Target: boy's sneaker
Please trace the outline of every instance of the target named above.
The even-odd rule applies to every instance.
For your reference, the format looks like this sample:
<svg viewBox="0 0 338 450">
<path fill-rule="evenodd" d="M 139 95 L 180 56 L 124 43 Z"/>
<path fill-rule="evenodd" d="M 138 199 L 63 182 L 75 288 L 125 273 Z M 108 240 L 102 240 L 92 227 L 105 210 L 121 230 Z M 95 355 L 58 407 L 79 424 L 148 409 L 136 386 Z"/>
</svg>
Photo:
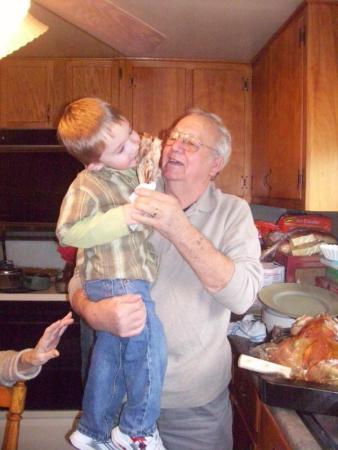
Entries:
<svg viewBox="0 0 338 450">
<path fill-rule="evenodd" d="M 115 427 L 112 432 L 112 441 L 114 450 L 166 450 L 161 439 L 157 429 L 151 436 L 142 436 L 138 437 L 136 436 L 132 437 L 125 434 L 120 431 L 119 427 Z"/>
<path fill-rule="evenodd" d="M 81 450 L 115 450 L 115 447 L 113 446 L 111 441 L 104 442 L 98 441 L 88 436 L 77 430 L 71 434 L 69 438 L 71 443 L 76 449 Z"/>
</svg>

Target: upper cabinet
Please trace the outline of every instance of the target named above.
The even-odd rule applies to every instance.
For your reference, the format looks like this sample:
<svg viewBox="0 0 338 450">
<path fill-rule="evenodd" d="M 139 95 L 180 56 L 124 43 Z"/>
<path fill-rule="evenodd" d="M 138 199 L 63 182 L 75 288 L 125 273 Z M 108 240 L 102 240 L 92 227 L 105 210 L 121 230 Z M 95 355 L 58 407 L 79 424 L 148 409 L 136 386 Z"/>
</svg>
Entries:
<svg viewBox="0 0 338 450">
<path fill-rule="evenodd" d="M 66 61 L 66 97 L 67 103 L 82 97 L 98 97 L 108 102 L 113 106 L 118 108 L 119 104 L 119 61 L 106 59 L 73 59 Z"/>
<path fill-rule="evenodd" d="M 316 211 L 338 211 L 338 197 L 335 192 L 338 169 L 338 56 L 337 52 L 338 40 L 337 28 L 338 18 L 338 4 L 326 2 L 310 2 L 300 9 L 260 53 L 254 62 L 252 78 L 253 88 L 252 146 L 252 201 L 259 204 Z"/>
<path fill-rule="evenodd" d="M 251 70 L 249 65 L 218 62 L 139 60 L 131 60 L 126 62 L 123 71 L 120 104 L 121 110 L 129 119 L 137 131 L 146 131 L 156 135 L 167 129 L 190 107 L 199 107 L 220 116 L 232 135 L 232 155 L 229 164 L 216 178 L 216 184 L 223 191 L 249 199 L 250 142 L 251 96 L 250 88 L 251 80 Z"/>
<path fill-rule="evenodd" d="M 228 164 L 216 178 L 216 185 L 223 191 L 249 199 L 250 185 L 250 133 L 251 111 L 251 71 L 249 65 L 233 64 L 220 64 L 210 63 L 203 66 L 197 64 L 191 71 L 191 95 L 189 101 L 190 106 L 197 106 L 208 111 L 219 115 L 230 132 L 232 140 L 232 151 L 231 158 Z"/>
<path fill-rule="evenodd" d="M 53 94 L 54 72 L 54 65 L 52 60 L 45 59 L 41 60 L 11 60 L 9 59 L 1 62 L 0 73 L 1 78 L 0 97 L 1 101 L 0 110 L 0 126 L 6 128 L 41 128 L 52 127 L 54 110 Z"/>
<path fill-rule="evenodd" d="M 127 116 L 137 131 L 141 132 L 145 131 L 152 134 L 157 135 L 171 126 L 174 120 L 184 113 L 186 106 L 186 70 L 184 62 L 177 64 L 170 61 L 136 60 L 131 60 L 124 64 L 122 70 L 122 82 L 120 108 L 122 112 Z"/>
<path fill-rule="evenodd" d="M 92 96 L 100 97 L 119 109 L 128 118 L 135 129 L 140 132 L 144 131 L 156 135 L 167 129 L 190 107 L 196 106 L 217 114 L 222 118 L 232 137 L 232 155 L 229 163 L 216 178 L 216 184 L 223 191 L 249 199 L 250 187 L 250 131 L 251 109 L 251 69 L 249 65 L 218 62 L 136 59 L 87 59 L 23 60 L 9 59 L 0 63 L 1 88 L 0 99 L 0 126 L 4 128 L 55 128 L 66 104 L 81 97 Z"/>
</svg>

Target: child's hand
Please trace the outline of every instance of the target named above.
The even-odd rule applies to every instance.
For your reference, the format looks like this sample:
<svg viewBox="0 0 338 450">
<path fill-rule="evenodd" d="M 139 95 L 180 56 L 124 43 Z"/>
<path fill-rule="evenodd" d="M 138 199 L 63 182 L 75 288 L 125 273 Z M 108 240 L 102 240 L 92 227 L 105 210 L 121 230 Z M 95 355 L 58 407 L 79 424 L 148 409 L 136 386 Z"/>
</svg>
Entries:
<svg viewBox="0 0 338 450">
<path fill-rule="evenodd" d="M 124 215 L 127 225 L 137 224 L 138 222 L 131 218 L 132 212 L 135 211 L 135 208 L 133 204 L 132 203 L 128 203 L 123 206 Z"/>
</svg>

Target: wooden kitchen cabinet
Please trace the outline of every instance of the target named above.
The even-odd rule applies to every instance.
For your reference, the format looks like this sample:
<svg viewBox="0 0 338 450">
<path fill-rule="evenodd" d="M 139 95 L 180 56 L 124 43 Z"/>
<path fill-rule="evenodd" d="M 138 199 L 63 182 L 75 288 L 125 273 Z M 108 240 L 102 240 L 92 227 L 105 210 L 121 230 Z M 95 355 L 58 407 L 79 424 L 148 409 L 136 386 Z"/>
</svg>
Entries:
<svg viewBox="0 0 338 450">
<path fill-rule="evenodd" d="M 190 107 L 196 106 L 217 114 L 221 117 L 231 133 L 233 142 L 233 149 L 231 159 L 228 165 L 216 179 L 217 186 L 225 192 L 249 198 L 250 126 L 250 94 L 249 89 L 251 77 L 251 71 L 249 65 L 217 62 L 142 60 L 132 60 L 127 62 L 123 70 L 123 86 L 121 90 L 120 107 L 130 120 L 136 130 L 157 134 L 166 129 Z"/>
<path fill-rule="evenodd" d="M 233 448 L 237 450 L 292 450 L 270 411 L 268 407 L 260 400 L 257 388 L 253 381 L 252 374 L 246 370 L 239 368 L 237 364 L 238 354 L 234 350 L 234 359 L 232 381 L 230 387 L 232 406 L 233 404 L 233 431 L 234 443 Z"/>
<path fill-rule="evenodd" d="M 186 100 L 186 71 L 185 62 L 175 63 L 171 61 L 149 60 L 130 60 L 123 67 L 123 72 L 120 107 L 122 111 L 129 119 L 138 132 L 146 132 L 157 135 L 170 127 L 177 118 L 184 113 L 187 105 Z"/>
<path fill-rule="evenodd" d="M 98 97 L 106 101 L 116 108 L 119 108 L 119 61 L 107 59 L 74 59 L 66 61 L 66 93 L 67 103 L 83 97 Z"/>
<path fill-rule="evenodd" d="M 330 194 L 335 191 L 338 168 L 338 130 L 337 115 L 338 95 L 337 54 L 338 36 L 337 32 L 338 12 L 338 2 L 317 2 L 308 0 L 260 53 L 254 62 L 252 80 L 253 85 L 252 152 L 252 201 L 259 204 L 316 211 L 338 211 L 338 196 Z"/>
<path fill-rule="evenodd" d="M 203 65 L 197 63 L 191 71 L 192 78 L 191 83 L 191 95 L 188 102 L 190 106 L 196 106 L 219 115 L 230 132 L 232 140 L 232 151 L 231 158 L 228 164 L 216 178 L 216 185 L 225 192 L 244 197 L 249 200 L 250 186 L 250 133 L 251 99 L 250 91 L 251 71 L 249 65 L 217 63 L 207 63 Z"/>
<path fill-rule="evenodd" d="M 46 59 L 33 60 L 27 59 L 13 60 L 9 59 L 1 62 L 0 67 L 0 75 L 1 79 L 0 92 L 1 105 L 0 106 L 0 125 L 4 128 L 52 128 L 54 117 L 53 87 L 54 77 L 54 64 L 52 60 Z"/>
<path fill-rule="evenodd" d="M 250 173 L 251 69 L 249 65 L 220 62 L 208 62 L 188 60 L 114 59 L 60 59 L 51 60 L 39 60 L 9 59 L 0 64 L 1 90 L 0 94 L 1 127 L 12 128 L 56 128 L 60 117 L 66 104 L 78 98 L 89 96 L 96 96 L 102 98 L 121 110 L 137 131 L 157 135 L 168 128 L 191 106 L 197 106 L 220 115 L 232 136 L 232 155 L 229 163 L 216 179 L 217 186 L 225 192 L 250 199 Z"/>
<path fill-rule="evenodd" d="M 278 426 L 273 416 L 267 407 L 263 403 L 261 408 L 260 427 L 260 431 L 257 436 L 257 450 L 291 450 L 291 449 Z"/>
</svg>

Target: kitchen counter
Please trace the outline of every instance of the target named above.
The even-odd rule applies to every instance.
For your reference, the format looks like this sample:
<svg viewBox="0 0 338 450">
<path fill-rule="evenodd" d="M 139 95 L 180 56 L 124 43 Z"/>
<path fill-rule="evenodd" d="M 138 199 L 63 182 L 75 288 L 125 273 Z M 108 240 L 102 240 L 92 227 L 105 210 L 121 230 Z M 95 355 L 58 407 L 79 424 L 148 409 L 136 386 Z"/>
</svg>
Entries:
<svg viewBox="0 0 338 450">
<path fill-rule="evenodd" d="M 54 284 L 47 290 L 43 290 L 26 292 L 22 293 L 0 293 L 0 300 L 9 301 L 67 301 L 68 299 L 67 294 L 63 293 L 59 293 L 55 291 Z"/>
<path fill-rule="evenodd" d="M 295 410 L 276 407 L 266 405 L 276 421 L 292 450 L 317 450 L 326 449 L 320 445 Z M 247 339 L 236 336 L 229 336 L 234 355 L 248 352 L 249 347 L 254 345 Z M 258 387 L 258 377 L 253 372 L 247 371 L 248 376 L 250 377 L 254 385 Z"/>
</svg>

